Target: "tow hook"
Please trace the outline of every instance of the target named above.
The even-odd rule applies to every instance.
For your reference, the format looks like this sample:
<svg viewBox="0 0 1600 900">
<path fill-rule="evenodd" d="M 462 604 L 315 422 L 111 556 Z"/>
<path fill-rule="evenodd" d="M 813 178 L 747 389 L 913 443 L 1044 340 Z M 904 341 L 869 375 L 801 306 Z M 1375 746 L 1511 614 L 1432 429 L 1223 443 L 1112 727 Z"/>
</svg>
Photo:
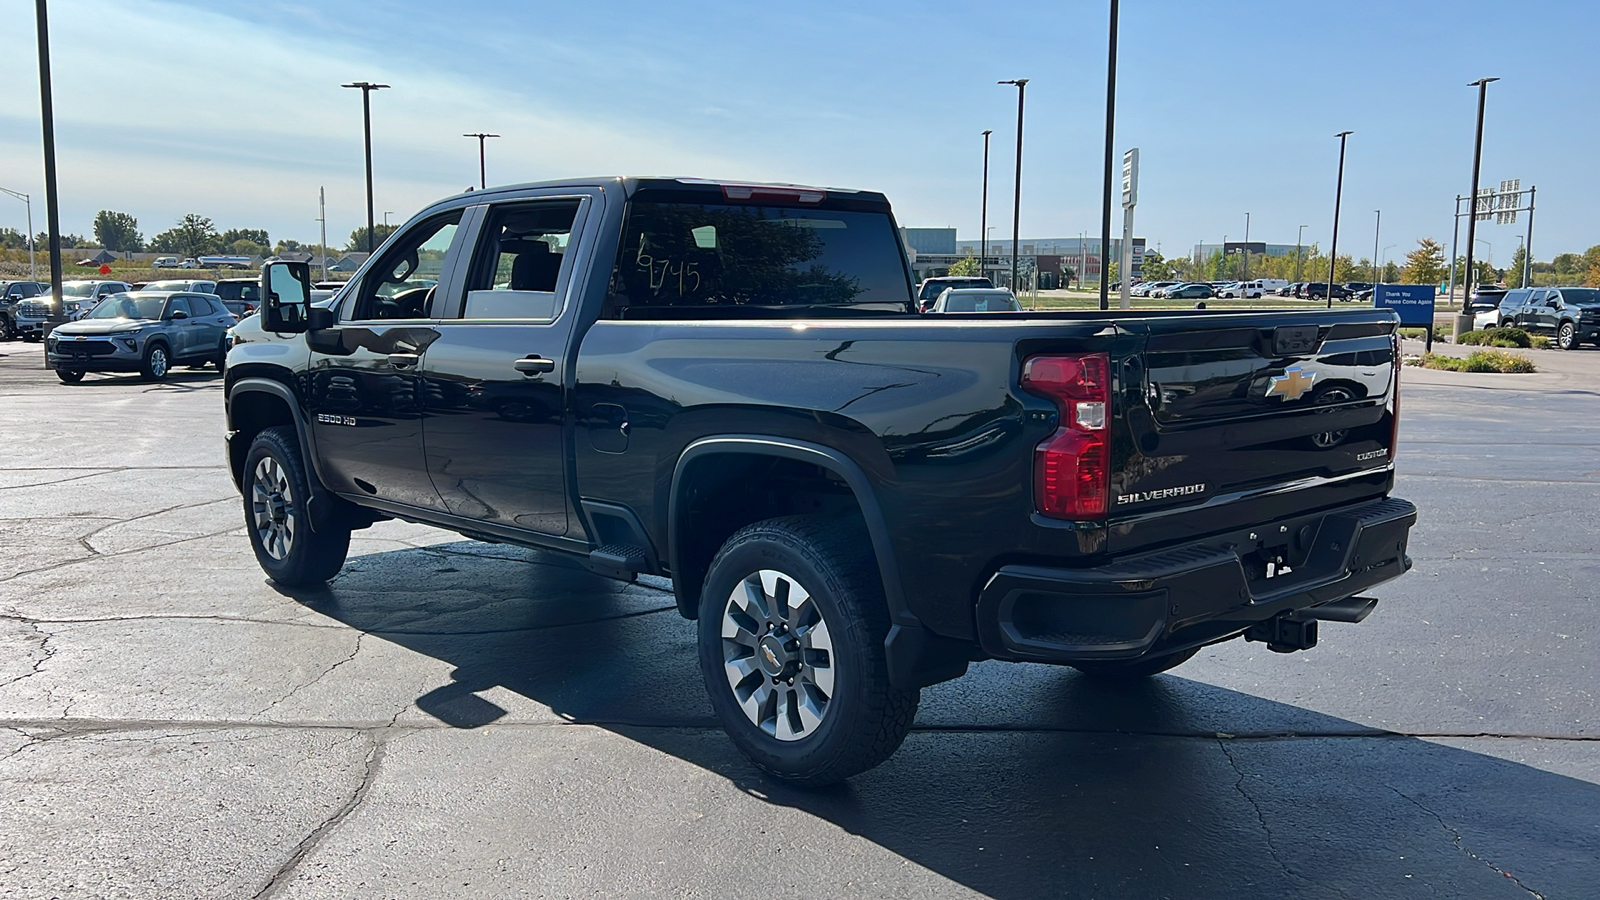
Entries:
<svg viewBox="0 0 1600 900">
<path fill-rule="evenodd" d="M 1251 626 L 1244 634 L 1246 641 L 1266 642 L 1269 650 L 1279 653 L 1287 653 L 1311 649 L 1317 644 L 1318 624 L 1316 618 L 1302 618 L 1293 613 L 1284 613 Z"/>
</svg>

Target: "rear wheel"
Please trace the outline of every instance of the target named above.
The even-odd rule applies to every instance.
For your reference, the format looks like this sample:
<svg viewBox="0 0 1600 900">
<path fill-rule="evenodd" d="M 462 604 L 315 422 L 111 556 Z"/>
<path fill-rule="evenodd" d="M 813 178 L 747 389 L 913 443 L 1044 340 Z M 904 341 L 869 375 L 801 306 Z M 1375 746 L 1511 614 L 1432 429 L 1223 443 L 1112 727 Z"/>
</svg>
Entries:
<svg viewBox="0 0 1600 900">
<path fill-rule="evenodd" d="M 86 372 L 79 370 L 57 369 L 56 373 L 60 381 L 67 384 L 82 382 Z"/>
<path fill-rule="evenodd" d="M 262 430 L 255 438 L 245 460 L 243 485 L 244 511 L 249 538 L 260 567 L 277 583 L 290 587 L 314 587 L 337 575 L 347 556 L 351 529 L 328 523 L 313 533 L 306 504 L 309 498 L 308 482 L 296 434 L 291 426 L 278 426 Z"/>
<path fill-rule="evenodd" d="M 18 337 L 18 332 L 15 325 L 9 316 L 0 316 L 0 338 L 7 341 L 14 340 Z"/>
<path fill-rule="evenodd" d="M 812 787 L 832 784 L 876 766 L 896 751 L 908 732 L 919 701 L 919 691 L 898 689 L 890 685 L 884 643 L 890 625 L 879 573 L 864 532 L 821 516 L 773 518 L 740 529 L 723 545 L 706 578 L 699 619 L 699 657 L 714 710 L 737 747 L 761 769 L 784 780 Z"/>
<path fill-rule="evenodd" d="M 1169 670 L 1189 660 L 1198 653 L 1199 648 L 1192 648 L 1185 651 L 1152 658 L 1142 658 L 1124 661 L 1112 660 L 1078 662 L 1071 665 L 1083 674 L 1097 680 L 1112 682 L 1122 682 L 1140 680 Z"/>
<path fill-rule="evenodd" d="M 160 381 L 165 379 L 170 370 L 171 363 L 169 350 L 164 343 L 152 342 L 146 349 L 141 365 L 140 373 L 144 379 L 152 381 Z"/>
<path fill-rule="evenodd" d="M 219 345 L 218 350 L 213 360 L 219 374 L 225 373 L 227 364 L 228 341 L 225 337 Z"/>
</svg>

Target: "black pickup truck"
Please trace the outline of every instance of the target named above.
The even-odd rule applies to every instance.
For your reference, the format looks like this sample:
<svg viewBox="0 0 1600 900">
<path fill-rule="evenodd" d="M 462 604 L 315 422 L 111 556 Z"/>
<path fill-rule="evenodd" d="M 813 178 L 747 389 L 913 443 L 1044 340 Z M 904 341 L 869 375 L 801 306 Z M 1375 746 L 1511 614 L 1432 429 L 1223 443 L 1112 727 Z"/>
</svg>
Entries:
<svg viewBox="0 0 1600 900">
<path fill-rule="evenodd" d="M 958 316 L 918 314 L 906 254 L 887 201 L 880 193 L 681 179 L 611 178 L 509 187 L 461 195 L 426 208 L 398 231 L 334 299 L 313 304 L 304 265 L 270 264 L 262 274 L 263 313 L 235 327 L 226 375 L 227 453 L 257 559 L 272 579 L 292 587 L 322 583 L 343 566 L 352 530 L 392 517 L 579 557 L 598 573 L 629 580 L 641 572 L 671 577 L 681 614 L 698 622 L 699 659 L 714 708 L 738 747 L 768 773 L 807 785 L 838 781 L 887 759 L 909 730 L 922 687 L 962 675 L 971 660 L 994 659 L 1069 665 L 1100 679 L 1140 678 L 1176 666 L 1204 646 L 1242 636 L 1286 653 L 1315 645 L 1318 621 L 1360 621 L 1377 601 L 1362 594 L 1404 572 L 1415 507 L 1390 496 L 1398 416 L 1396 318 L 1388 310 L 1022 312 Z"/>
</svg>

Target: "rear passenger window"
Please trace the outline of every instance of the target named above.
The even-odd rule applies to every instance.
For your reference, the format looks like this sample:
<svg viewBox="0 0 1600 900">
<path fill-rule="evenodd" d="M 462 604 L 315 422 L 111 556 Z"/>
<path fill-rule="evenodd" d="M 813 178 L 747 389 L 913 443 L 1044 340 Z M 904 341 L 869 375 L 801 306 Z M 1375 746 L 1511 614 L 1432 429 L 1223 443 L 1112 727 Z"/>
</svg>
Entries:
<svg viewBox="0 0 1600 900">
<path fill-rule="evenodd" d="M 570 246 L 573 225 L 580 207 L 580 200 L 558 200 L 496 207 L 490 212 L 469 277 L 461 318 L 475 320 L 498 319 L 553 321 L 561 312 L 558 287 Z"/>
<path fill-rule="evenodd" d="M 742 317 L 803 317 L 844 310 L 875 314 L 909 312 L 912 293 L 898 239 L 889 216 L 880 212 L 693 202 L 650 202 L 637 200 L 630 204 L 603 318 L 628 319 Z"/>
</svg>

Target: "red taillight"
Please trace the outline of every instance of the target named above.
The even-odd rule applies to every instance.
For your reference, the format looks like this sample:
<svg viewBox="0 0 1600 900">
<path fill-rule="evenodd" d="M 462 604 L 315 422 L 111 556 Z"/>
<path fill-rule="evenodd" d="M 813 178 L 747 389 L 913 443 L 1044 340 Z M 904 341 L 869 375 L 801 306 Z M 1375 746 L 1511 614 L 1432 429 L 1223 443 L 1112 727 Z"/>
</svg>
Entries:
<svg viewBox="0 0 1600 900">
<path fill-rule="evenodd" d="M 1107 514 L 1110 471 L 1108 424 L 1110 409 L 1110 379 L 1108 354 L 1038 356 L 1025 361 L 1020 382 L 1025 390 L 1054 399 L 1062 416 L 1059 429 L 1035 449 L 1035 501 L 1040 513 L 1051 518 L 1070 519 L 1100 518 Z"/>
</svg>

